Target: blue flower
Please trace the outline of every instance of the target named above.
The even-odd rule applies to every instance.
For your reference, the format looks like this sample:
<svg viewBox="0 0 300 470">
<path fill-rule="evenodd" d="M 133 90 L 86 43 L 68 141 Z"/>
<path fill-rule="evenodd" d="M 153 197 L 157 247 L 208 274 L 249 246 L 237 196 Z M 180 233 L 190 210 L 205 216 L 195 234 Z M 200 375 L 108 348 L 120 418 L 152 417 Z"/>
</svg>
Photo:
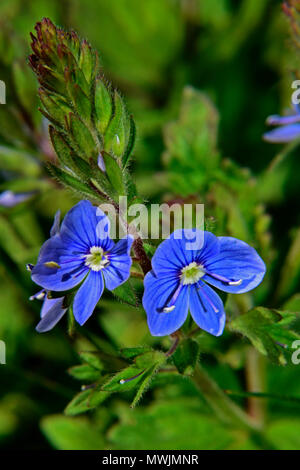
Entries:
<svg viewBox="0 0 300 470">
<path fill-rule="evenodd" d="M 144 282 L 145 290 L 143 298 L 143 305 L 148 317 L 148 325 L 152 336 L 162 336 L 170 334 L 179 329 L 185 321 L 189 311 L 199 327 L 216 336 L 222 335 L 225 323 L 225 313 L 222 301 L 216 293 L 208 284 L 228 293 L 242 293 L 247 292 L 254 288 L 262 281 L 266 269 L 264 263 L 255 250 L 244 242 L 232 237 L 217 237 L 211 233 L 198 230 L 192 229 L 188 230 L 177 230 L 159 245 L 152 259 L 152 270 L 145 277 Z M 195 239 L 202 248 L 189 250 L 191 241 Z"/>
<path fill-rule="evenodd" d="M 298 105 L 294 105 L 294 114 L 288 115 L 286 116 L 272 115 L 268 117 L 266 123 L 269 125 L 280 126 L 264 134 L 263 137 L 264 140 L 273 143 L 287 143 L 292 141 L 300 137 L 300 109 Z"/>
<path fill-rule="evenodd" d="M 0 194 L 0 206 L 11 208 L 18 204 L 26 201 L 32 197 L 35 193 L 34 191 L 27 192 L 23 193 L 15 193 L 11 190 L 7 190 L 1 193 Z"/>
<path fill-rule="evenodd" d="M 45 242 L 40 251 L 37 264 L 33 268 L 31 272 L 33 281 L 47 290 L 56 291 L 66 291 L 79 286 L 74 298 L 73 311 L 75 318 L 80 325 L 84 324 L 93 312 L 104 290 L 104 283 L 109 290 L 113 290 L 128 279 L 132 261 L 129 253 L 134 238 L 129 235 L 115 244 L 109 237 L 110 224 L 108 218 L 100 209 L 95 207 L 88 201 L 81 201 L 68 212 L 59 229 L 59 219 L 57 215 L 54 225 L 51 230 L 51 238 Z M 63 316 L 57 302 L 57 315 Z M 55 313 L 53 308 L 48 310 L 48 315 Z"/>
</svg>

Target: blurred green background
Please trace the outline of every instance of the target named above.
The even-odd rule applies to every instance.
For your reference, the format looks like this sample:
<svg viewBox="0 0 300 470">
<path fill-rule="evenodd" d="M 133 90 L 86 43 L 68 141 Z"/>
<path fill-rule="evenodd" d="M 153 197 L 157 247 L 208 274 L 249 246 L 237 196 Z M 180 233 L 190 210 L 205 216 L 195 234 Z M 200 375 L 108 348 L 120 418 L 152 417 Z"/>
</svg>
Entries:
<svg viewBox="0 0 300 470">
<path fill-rule="evenodd" d="M 95 411 L 75 418 L 63 415 L 64 408 L 81 387 L 66 371 L 79 362 L 78 352 L 99 347 L 106 351 L 114 351 L 121 347 L 160 343 L 149 335 L 143 311 L 114 302 L 108 294 L 87 326 L 70 338 L 67 334 L 64 320 L 50 333 L 38 335 L 34 329 L 39 317 L 40 303 L 27 300 L 36 290 L 25 267 L 26 263 L 35 261 L 41 245 L 48 236 L 54 214 L 59 207 L 64 214 L 77 200 L 50 179 L 42 164 L 52 156 L 46 124 L 38 113 L 37 83 L 27 63 L 30 46 L 30 32 L 42 17 L 49 17 L 57 25 L 73 29 L 88 39 L 99 52 L 104 75 L 121 91 L 137 124 L 137 140 L 131 169 L 139 192 L 149 202 L 180 200 L 205 203 L 208 228 L 216 233 L 237 236 L 254 245 L 268 264 L 268 275 L 253 297 L 238 296 L 240 300 L 228 300 L 227 312 L 233 316 L 249 302 L 271 307 L 288 305 L 291 310 L 299 312 L 300 239 L 299 218 L 299 150 L 264 143 L 261 137 L 265 130 L 265 118 L 289 107 L 296 51 L 291 47 L 288 21 L 282 13 L 279 0 L 226 0 L 2 0 L 0 6 L 0 79 L 6 83 L 7 105 L 0 105 L 0 190 L 37 191 L 30 200 L 11 208 L 0 208 L 0 339 L 5 341 L 7 349 L 6 365 L 0 365 L 0 444 L 1 448 L 38 449 L 149 449 L 300 448 L 300 390 L 299 367 L 290 362 L 284 367 L 272 363 L 266 358 L 253 356 L 248 342 L 227 332 L 220 338 L 202 337 L 201 354 L 205 365 L 222 389 L 236 391 L 235 401 L 264 417 L 266 424 L 265 441 L 248 437 L 243 430 L 232 430 L 218 421 L 190 382 L 180 377 L 158 378 L 135 410 L 129 408 L 130 401 L 126 395 L 114 395 Z M 262 398 L 249 400 L 242 395 L 246 390 L 278 394 L 282 399 Z M 280 151 L 283 159 L 270 170 L 270 165 Z M 296 398 L 292 401 L 281 396 L 286 394 Z M 162 344 L 168 348 L 167 338 Z"/>
</svg>

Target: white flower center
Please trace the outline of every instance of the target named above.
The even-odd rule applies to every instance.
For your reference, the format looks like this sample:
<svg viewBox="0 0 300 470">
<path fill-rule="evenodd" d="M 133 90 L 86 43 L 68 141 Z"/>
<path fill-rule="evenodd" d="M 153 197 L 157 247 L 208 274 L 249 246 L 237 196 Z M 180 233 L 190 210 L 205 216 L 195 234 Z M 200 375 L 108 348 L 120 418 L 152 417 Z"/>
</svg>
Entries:
<svg viewBox="0 0 300 470">
<path fill-rule="evenodd" d="M 206 274 L 202 265 L 195 262 L 191 262 L 188 266 L 186 266 L 181 270 L 181 274 L 180 278 L 183 285 L 192 284 L 197 283 L 201 277 L 202 279 L 202 277 Z"/>
<path fill-rule="evenodd" d="M 90 248 L 90 253 L 84 257 L 86 258 L 85 265 L 88 266 L 91 270 L 96 271 L 100 271 L 100 270 L 105 268 L 110 262 L 106 255 L 105 254 L 102 248 L 97 246 L 94 246 Z"/>
</svg>

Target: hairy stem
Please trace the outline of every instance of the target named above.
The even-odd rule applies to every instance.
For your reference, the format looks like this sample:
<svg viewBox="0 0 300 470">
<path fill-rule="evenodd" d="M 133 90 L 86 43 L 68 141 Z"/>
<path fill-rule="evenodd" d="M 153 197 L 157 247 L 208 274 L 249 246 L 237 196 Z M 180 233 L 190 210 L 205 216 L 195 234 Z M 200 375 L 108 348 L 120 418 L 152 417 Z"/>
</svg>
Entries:
<svg viewBox="0 0 300 470">
<path fill-rule="evenodd" d="M 151 262 L 146 253 L 143 244 L 142 239 L 138 236 L 133 243 L 133 249 L 136 257 L 142 269 L 144 274 L 147 274 L 152 269 Z"/>
<path fill-rule="evenodd" d="M 170 335 L 172 337 L 173 341 L 173 343 L 170 348 L 166 353 L 165 356 L 168 357 L 172 356 L 176 350 L 180 340 L 180 330 L 178 330 L 178 331 Z"/>
</svg>

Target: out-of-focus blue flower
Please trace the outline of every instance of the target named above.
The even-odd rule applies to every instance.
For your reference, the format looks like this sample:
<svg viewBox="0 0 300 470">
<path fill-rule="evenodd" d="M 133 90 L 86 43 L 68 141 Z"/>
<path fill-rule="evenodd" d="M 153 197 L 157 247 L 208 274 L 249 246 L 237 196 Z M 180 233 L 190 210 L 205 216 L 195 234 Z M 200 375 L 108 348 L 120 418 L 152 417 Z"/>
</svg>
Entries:
<svg viewBox="0 0 300 470">
<path fill-rule="evenodd" d="M 95 207 L 88 201 L 81 201 L 68 212 L 59 228 L 58 216 L 51 230 L 51 238 L 45 242 L 40 251 L 37 264 L 33 268 L 31 272 L 33 281 L 47 290 L 56 291 L 67 291 L 81 284 L 75 295 L 73 305 L 73 311 L 75 318 L 80 325 L 84 324 L 91 315 L 103 292 L 104 284 L 109 290 L 113 290 L 128 279 L 132 262 L 130 253 L 133 237 L 129 235 L 115 244 L 109 237 L 110 224 L 108 218 L 100 209 Z M 54 307 L 48 311 L 54 313 Z"/>
<path fill-rule="evenodd" d="M 272 115 L 267 118 L 266 125 L 280 126 L 262 135 L 264 140 L 273 143 L 287 143 L 292 141 L 300 137 L 300 110 L 299 105 L 294 105 L 294 113 L 286 116 Z"/>
<path fill-rule="evenodd" d="M 9 208 L 14 206 L 27 200 L 30 199 L 35 192 L 31 191 L 32 192 L 19 193 L 15 193 L 11 190 L 7 190 L 1 193 L 0 194 L 0 206 L 7 207 Z"/>
<path fill-rule="evenodd" d="M 150 331 L 153 336 L 162 336 L 170 334 L 179 329 L 185 321 L 189 311 L 199 327 L 216 336 L 222 335 L 225 323 L 225 313 L 222 301 L 216 293 L 208 284 L 212 285 L 223 291 L 231 293 L 242 293 L 247 292 L 256 287 L 263 279 L 266 268 L 264 263 L 255 250 L 244 242 L 232 237 L 217 237 L 211 233 L 193 229 L 188 230 L 177 230 L 167 239 L 160 244 L 152 259 L 152 270 L 145 277 L 144 282 L 145 290 L 143 298 L 143 305 L 148 317 L 148 323 Z M 192 239 L 202 241 L 200 249 L 188 249 Z"/>
</svg>

